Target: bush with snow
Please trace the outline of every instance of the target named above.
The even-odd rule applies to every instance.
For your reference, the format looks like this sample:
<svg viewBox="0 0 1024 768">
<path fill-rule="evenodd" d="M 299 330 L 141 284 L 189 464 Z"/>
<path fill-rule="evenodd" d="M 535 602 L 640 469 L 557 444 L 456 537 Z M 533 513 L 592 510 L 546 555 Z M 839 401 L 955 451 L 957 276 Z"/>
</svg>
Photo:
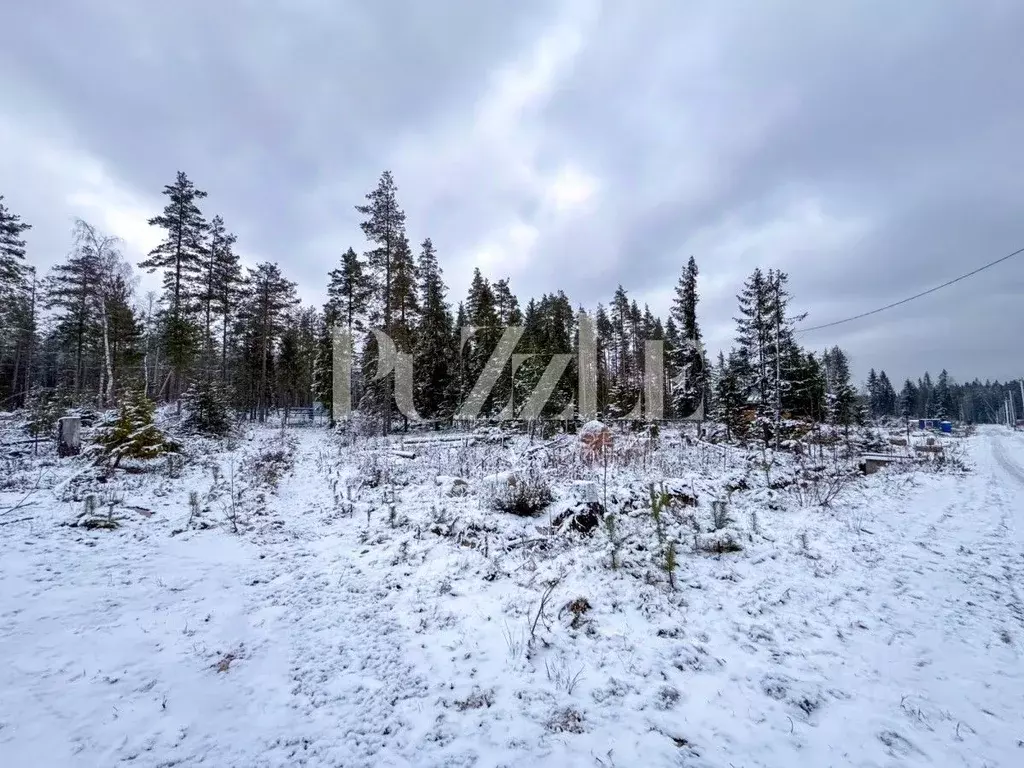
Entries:
<svg viewBox="0 0 1024 768">
<path fill-rule="evenodd" d="M 534 467 L 525 471 L 504 473 L 485 478 L 482 484 L 482 496 L 484 504 L 491 509 L 524 517 L 530 517 L 538 514 L 554 501 L 554 496 L 549 483 L 542 473 Z"/>
<path fill-rule="evenodd" d="M 165 454 L 179 452 L 179 446 L 167 438 L 161 430 L 155 425 L 153 417 L 155 409 L 154 403 L 138 390 L 130 390 L 124 393 L 116 420 L 105 428 L 97 440 L 102 452 L 102 457 L 111 463 L 112 468 L 117 468 L 123 459 L 151 460 Z"/>
</svg>

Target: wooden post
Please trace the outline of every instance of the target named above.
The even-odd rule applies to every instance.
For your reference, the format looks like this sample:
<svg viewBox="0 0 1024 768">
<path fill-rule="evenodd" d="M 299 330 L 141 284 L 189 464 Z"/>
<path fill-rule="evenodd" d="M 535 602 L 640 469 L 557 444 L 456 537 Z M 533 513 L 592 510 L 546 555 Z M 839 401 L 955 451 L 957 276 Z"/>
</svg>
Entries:
<svg viewBox="0 0 1024 768">
<path fill-rule="evenodd" d="M 58 437 L 57 452 L 59 457 L 73 456 L 79 454 L 81 450 L 80 427 L 81 429 L 81 418 L 76 416 L 61 417 L 58 421 Z"/>
</svg>

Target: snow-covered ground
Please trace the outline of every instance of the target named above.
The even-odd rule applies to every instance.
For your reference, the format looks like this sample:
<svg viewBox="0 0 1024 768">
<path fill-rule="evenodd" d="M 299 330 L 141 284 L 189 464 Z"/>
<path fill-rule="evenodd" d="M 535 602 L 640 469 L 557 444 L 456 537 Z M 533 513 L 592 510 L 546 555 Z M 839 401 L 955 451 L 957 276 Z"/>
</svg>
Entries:
<svg viewBox="0 0 1024 768">
<path fill-rule="evenodd" d="M 481 477 L 525 460 L 523 447 L 435 448 L 408 459 L 344 448 L 322 430 L 256 431 L 234 453 L 205 447 L 177 479 L 162 473 L 124 476 L 114 494 L 70 476 L 84 464 L 48 461 L 31 496 L 14 481 L 1 493 L 0 520 L 0 765 L 7 766 L 684 766 L 1024 766 L 1024 436 L 991 427 L 965 440 L 969 473 L 879 473 L 859 480 L 830 509 L 800 502 L 791 490 L 756 487 L 732 495 L 727 529 L 741 551 L 708 552 L 721 535 L 708 524 L 711 499 L 743 472 L 741 457 L 685 446 L 661 449 L 682 459 L 641 458 L 609 478 L 609 507 L 619 510 L 617 569 L 611 568 L 611 535 L 601 526 L 588 537 L 550 531 L 553 513 L 525 520 L 481 507 Z M 669 531 L 682 532 L 673 589 L 659 564 L 653 522 L 630 488 L 669 476 L 697 503 L 673 510 Z M 116 530 L 74 528 L 86 491 L 115 504 Z M 286 469 L 274 490 L 252 458 L 276 451 Z M 554 509 L 564 508 L 572 479 L 601 477 L 601 469 L 566 467 Z M 395 484 L 393 517 L 381 490 L 353 482 L 382 474 Z M 228 477 L 237 485 L 240 530 L 233 532 Z M 438 475 L 461 474 L 472 481 L 462 496 Z M 202 510 L 190 521 L 189 491 L 198 491 Z"/>
</svg>

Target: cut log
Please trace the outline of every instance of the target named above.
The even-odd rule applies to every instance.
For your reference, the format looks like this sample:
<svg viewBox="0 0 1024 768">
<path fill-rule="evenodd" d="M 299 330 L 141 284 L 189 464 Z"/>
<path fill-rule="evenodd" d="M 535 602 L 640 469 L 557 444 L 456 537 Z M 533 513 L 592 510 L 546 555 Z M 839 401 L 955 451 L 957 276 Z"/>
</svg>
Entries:
<svg viewBox="0 0 1024 768">
<path fill-rule="evenodd" d="M 73 456 L 78 455 L 81 450 L 81 418 L 77 416 L 62 417 L 58 421 L 58 437 L 57 452 L 59 457 Z"/>
</svg>

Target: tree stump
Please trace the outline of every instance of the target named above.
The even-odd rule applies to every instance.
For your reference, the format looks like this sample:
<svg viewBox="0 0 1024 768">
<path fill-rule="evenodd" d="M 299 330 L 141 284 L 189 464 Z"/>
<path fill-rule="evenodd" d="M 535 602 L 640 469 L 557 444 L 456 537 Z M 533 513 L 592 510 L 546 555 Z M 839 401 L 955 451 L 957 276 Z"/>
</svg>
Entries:
<svg viewBox="0 0 1024 768">
<path fill-rule="evenodd" d="M 77 416 L 62 417 L 58 421 L 58 435 L 57 452 L 59 457 L 75 456 L 79 454 L 81 450 L 81 418 Z"/>
</svg>

